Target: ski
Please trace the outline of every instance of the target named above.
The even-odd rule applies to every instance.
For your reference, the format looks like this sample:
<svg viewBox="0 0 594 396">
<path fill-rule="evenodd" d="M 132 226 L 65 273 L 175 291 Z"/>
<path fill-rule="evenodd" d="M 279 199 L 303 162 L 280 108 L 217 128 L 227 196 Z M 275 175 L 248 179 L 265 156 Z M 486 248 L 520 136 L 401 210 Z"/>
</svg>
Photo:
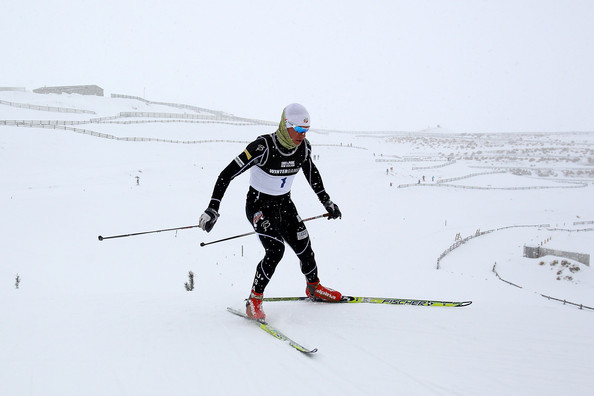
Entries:
<svg viewBox="0 0 594 396">
<path fill-rule="evenodd" d="M 410 299 L 394 298 L 372 297 L 346 296 L 343 295 L 341 300 L 335 303 L 364 303 L 379 304 L 402 305 L 427 306 L 446 307 L 462 307 L 470 305 L 473 301 L 450 301 L 430 300 Z M 273 302 L 286 301 L 309 301 L 329 303 L 334 303 L 318 299 L 313 299 L 304 296 L 302 297 L 265 297 L 263 301 Z"/>
<path fill-rule="evenodd" d="M 307 348 L 293 340 L 285 335 L 279 330 L 264 321 L 254 319 L 249 317 L 245 313 L 227 306 L 227 309 L 229 312 L 242 317 L 256 324 L 263 330 L 269 334 L 280 340 L 285 341 L 292 347 L 301 352 L 305 354 L 312 354 L 317 352 L 317 348 L 311 349 Z"/>
</svg>

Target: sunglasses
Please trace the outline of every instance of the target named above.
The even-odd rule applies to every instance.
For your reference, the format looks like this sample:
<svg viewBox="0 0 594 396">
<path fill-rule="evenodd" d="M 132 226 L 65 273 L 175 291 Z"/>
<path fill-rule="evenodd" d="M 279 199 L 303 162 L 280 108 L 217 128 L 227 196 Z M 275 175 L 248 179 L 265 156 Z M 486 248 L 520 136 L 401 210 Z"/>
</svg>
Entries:
<svg viewBox="0 0 594 396">
<path fill-rule="evenodd" d="M 287 128 L 292 128 L 298 133 L 304 133 L 308 132 L 309 128 L 310 127 L 307 127 L 305 128 L 298 125 L 295 125 L 290 122 L 286 120 L 286 124 Z"/>
</svg>

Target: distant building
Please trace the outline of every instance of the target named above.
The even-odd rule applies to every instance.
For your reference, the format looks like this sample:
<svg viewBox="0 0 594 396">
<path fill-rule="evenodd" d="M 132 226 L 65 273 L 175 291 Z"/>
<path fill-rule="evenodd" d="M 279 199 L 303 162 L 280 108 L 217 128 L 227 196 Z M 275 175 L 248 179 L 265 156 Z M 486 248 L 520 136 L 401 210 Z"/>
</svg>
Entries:
<svg viewBox="0 0 594 396">
<path fill-rule="evenodd" d="M 39 88 L 33 90 L 34 93 L 45 94 L 55 93 L 58 94 L 64 93 L 73 94 L 89 95 L 104 96 L 104 90 L 100 87 L 96 85 L 80 85 L 76 86 L 68 86 L 46 87 Z"/>
<path fill-rule="evenodd" d="M 538 258 L 543 257 L 548 255 L 567 258 L 577 261 L 588 266 L 590 265 L 590 254 L 572 252 L 564 251 L 553 249 L 548 249 L 541 246 L 528 245 L 524 245 L 524 249 L 523 256 L 529 258 Z"/>
<path fill-rule="evenodd" d="M 27 90 L 23 87 L 0 87 L 0 91 L 13 91 L 24 92 Z"/>
</svg>

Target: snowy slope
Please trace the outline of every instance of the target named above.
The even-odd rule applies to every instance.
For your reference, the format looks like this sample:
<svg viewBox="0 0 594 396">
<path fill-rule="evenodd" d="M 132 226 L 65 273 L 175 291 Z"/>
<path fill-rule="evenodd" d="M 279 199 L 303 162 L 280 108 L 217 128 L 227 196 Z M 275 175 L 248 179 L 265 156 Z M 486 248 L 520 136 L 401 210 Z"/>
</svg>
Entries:
<svg viewBox="0 0 594 396">
<path fill-rule="evenodd" d="M 8 395 L 105 395 L 278 394 L 297 395 L 312 392 L 334 395 L 398 395 L 589 394 L 594 383 L 590 366 L 593 349 L 594 312 L 542 298 L 541 293 L 594 307 L 594 276 L 590 267 L 571 261 L 580 268 L 570 279 L 557 280 L 552 256 L 534 260 L 521 257 L 523 245 L 544 243 L 551 248 L 593 254 L 593 234 L 594 221 L 592 165 L 594 134 L 459 135 L 453 132 L 384 134 L 308 133 L 327 189 L 345 216 L 339 221 L 314 220 L 308 224 L 323 283 L 346 294 L 474 301 L 471 306 L 457 309 L 396 306 L 265 303 L 269 322 L 297 340 L 320 351 L 312 357 L 304 356 L 225 310 L 226 306 L 242 307 L 263 250 L 253 236 L 200 248 L 199 243 L 251 231 L 242 209 L 249 177 L 243 174 L 231 184 L 221 207 L 221 218 L 210 235 L 196 229 L 100 241 L 96 237 L 196 224 L 207 203 L 218 172 L 256 136 L 274 131 L 274 127 L 252 124 L 177 122 L 162 118 L 136 118 L 139 123 L 121 124 L 90 122 L 91 118 L 116 116 L 120 112 L 199 113 L 130 99 L 0 92 L 0 101 L 92 110 L 95 114 L 69 114 L 0 105 L 0 199 L 2 254 L 0 269 L 0 393 Z M 266 296 L 303 295 L 305 284 L 294 255 L 288 250 L 266 292 Z M 121 138 L 133 137 L 204 142 L 188 144 L 108 139 L 67 130 L 3 125 L 4 120 L 87 120 L 76 128 Z M 324 212 L 303 178 L 297 177 L 292 194 L 303 218 Z M 491 230 L 495 230 L 467 241 L 438 260 L 460 238 Z M 195 274 L 196 289 L 190 293 L 183 288 L 190 270 Z M 523 288 L 500 281 L 493 271 L 494 264 L 500 277 Z"/>
</svg>

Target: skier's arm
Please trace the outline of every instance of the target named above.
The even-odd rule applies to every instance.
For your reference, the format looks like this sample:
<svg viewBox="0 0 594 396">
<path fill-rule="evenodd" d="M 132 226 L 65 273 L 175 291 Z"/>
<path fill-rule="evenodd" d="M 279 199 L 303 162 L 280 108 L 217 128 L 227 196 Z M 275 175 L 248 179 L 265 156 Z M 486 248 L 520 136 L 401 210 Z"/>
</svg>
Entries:
<svg viewBox="0 0 594 396">
<path fill-rule="evenodd" d="M 262 158 L 266 153 L 262 148 L 262 143 L 259 138 L 257 140 L 249 144 L 243 152 L 238 155 L 235 159 L 228 164 L 219 175 L 215 184 L 209 205 L 208 207 L 218 211 L 221 201 L 230 183 L 233 179 L 247 170 L 257 163 L 260 163 Z"/>
<path fill-rule="evenodd" d="M 200 218 L 199 226 L 208 232 L 212 229 L 219 216 L 218 212 L 221 201 L 231 181 L 236 177 L 244 172 L 255 164 L 260 162 L 262 157 L 266 153 L 257 149 L 261 147 L 261 143 L 258 138 L 257 140 L 249 144 L 243 152 L 227 165 L 219 175 L 215 184 L 208 207 Z M 259 155 L 255 157 L 252 153 L 258 152 Z"/>
</svg>

